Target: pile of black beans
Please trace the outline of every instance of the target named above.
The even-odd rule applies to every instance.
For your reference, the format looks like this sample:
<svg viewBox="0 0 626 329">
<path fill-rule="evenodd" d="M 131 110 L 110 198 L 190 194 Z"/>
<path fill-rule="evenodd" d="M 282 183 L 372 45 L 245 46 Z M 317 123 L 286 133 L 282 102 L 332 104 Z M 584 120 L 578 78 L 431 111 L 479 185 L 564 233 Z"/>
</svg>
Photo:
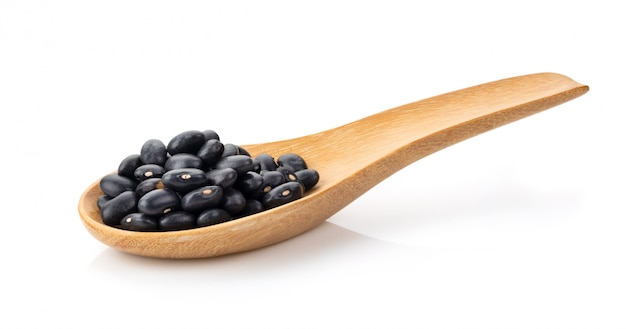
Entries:
<svg viewBox="0 0 626 329">
<path fill-rule="evenodd" d="M 143 144 L 139 153 L 130 155 L 122 160 L 116 172 L 105 176 L 98 182 L 103 194 L 97 201 L 104 224 L 122 229 L 137 231 L 165 231 L 182 230 L 218 224 L 253 214 L 282 205 L 300 198 L 319 182 L 319 174 L 316 170 L 308 168 L 304 159 L 295 153 L 283 154 L 276 159 L 268 154 L 260 154 L 253 157 L 241 146 L 221 142 L 218 134 L 212 130 L 190 130 L 181 133 L 172 138 L 167 145 L 159 139 L 149 139 Z"/>
</svg>

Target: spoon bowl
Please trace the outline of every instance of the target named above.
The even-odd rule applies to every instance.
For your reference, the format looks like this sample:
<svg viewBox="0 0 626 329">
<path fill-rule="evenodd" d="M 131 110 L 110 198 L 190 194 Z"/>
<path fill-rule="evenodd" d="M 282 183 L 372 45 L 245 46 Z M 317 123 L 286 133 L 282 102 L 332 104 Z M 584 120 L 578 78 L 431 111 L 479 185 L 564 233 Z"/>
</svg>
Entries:
<svg viewBox="0 0 626 329">
<path fill-rule="evenodd" d="M 316 227 L 384 179 L 417 160 L 464 140 L 571 100 L 586 93 L 589 88 L 563 75 L 552 73 L 537 73 L 490 82 L 429 98 L 378 113 L 339 127 L 293 139 L 260 144 L 242 145 L 252 156 L 262 153 L 275 154 L 296 153 L 306 159 L 308 166 L 317 170 L 321 176 L 318 184 L 302 198 L 284 205 L 252 215 L 216 225 L 186 230 L 163 232 L 144 232 L 128 231 L 105 225 L 101 220 L 97 200 L 103 193 L 99 187 L 99 179 L 88 187 L 80 197 L 78 209 L 82 222 L 91 235 L 106 245 L 131 254 L 159 258 L 207 258 L 257 249 L 289 239 Z"/>
</svg>

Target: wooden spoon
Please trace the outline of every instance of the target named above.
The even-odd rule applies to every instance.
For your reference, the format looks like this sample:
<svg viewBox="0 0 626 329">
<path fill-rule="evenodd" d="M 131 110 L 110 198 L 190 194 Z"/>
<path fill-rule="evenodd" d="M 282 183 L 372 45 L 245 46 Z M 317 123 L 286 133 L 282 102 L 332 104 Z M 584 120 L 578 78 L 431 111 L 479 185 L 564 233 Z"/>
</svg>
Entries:
<svg viewBox="0 0 626 329">
<path fill-rule="evenodd" d="M 298 235 L 319 225 L 384 179 L 413 162 L 456 143 L 490 130 L 568 101 L 586 93 L 589 88 L 557 73 L 539 73 L 496 81 L 444 94 L 388 110 L 339 127 L 299 138 L 261 144 L 243 145 L 251 154 L 268 153 L 275 156 L 290 152 L 300 154 L 310 167 L 318 170 L 320 177 L 318 184 L 301 199 L 273 209 L 217 225 L 188 230 L 165 232 L 132 232 L 111 227 L 102 223 L 96 201 L 102 194 L 97 181 L 87 188 L 79 200 L 78 209 L 84 226 L 96 238 L 105 244 L 131 254 L 161 258 L 200 258 L 218 256 L 251 250 L 274 244 Z"/>
</svg>

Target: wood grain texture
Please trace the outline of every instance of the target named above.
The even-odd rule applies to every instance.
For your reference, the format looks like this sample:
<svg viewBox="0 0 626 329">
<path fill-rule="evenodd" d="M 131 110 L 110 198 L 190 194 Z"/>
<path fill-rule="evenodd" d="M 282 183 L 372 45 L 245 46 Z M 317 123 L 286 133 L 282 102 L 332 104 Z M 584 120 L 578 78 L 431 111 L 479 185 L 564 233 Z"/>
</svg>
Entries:
<svg viewBox="0 0 626 329">
<path fill-rule="evenodd" d="M 586 93 L 589 88 L 563 75 L 552 73 L 539 73 L 496 81 L 444 94 L 391 109 L 342 126 L 311 135 L 288 140 L 244 146 L 253 156 L 260 153 L 279 154 L 293 152 L 302 156 L 310 167 L 320 171 L 320 182 L 303 198 L 280 207 L 218 225 L 182 231 L 168 232 L 130 232 L 110 227 L 102 223 L 95 200 L 102 194 L 98 185 L 99 179 L 90 185 L 79 200 L 78 210 L 84 226 L 96 239 L 109 246 L 131 254 L 162 258 L 199 258 L 219 256 L 261 248 L 296 236 L 317 226 L 383 180 L 404 167 L 428 155 L 469 138 L 566 102 Z"/>
</svg>

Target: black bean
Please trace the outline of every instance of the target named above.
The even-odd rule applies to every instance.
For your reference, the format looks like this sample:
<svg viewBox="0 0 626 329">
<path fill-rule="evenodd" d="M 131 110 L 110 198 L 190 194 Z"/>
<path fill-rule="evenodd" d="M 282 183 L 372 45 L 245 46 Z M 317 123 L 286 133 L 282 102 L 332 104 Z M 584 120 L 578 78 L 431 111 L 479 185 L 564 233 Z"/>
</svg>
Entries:
<svg viewBox="0 0 626 329">
<path fill-rule="evenodd" d="M 244 209 L 246 202 L 246 198 L 243 193 L 238 190 L 233 188 L 229 188 L 224 190 L 222 200 L 220 207 L 225 210 L 232 215 L 236 215 Z"/>
<path fill-rule="evenodd" d="M 225 143 L 227 144 L 223 144 L 224 148 L 224 150 L 222 154 L 222 157 L 225 157 L 235 155 L 240 155 L 239 151 L 240 151 L 238 146 L 234 144 L 230 143 Z"/>
<path fill-rule="evenodd" d="M 137 168 L 143 164 L 143 163 L 139 154 L 133 154 L 128 156 L 120 162 L 117 172 L 119 175 L 134 179 L 134 172 Z"/>
<path fill-rule="evenodd" d="M 107 195 L 101 195 L 97 200 L 97 205 L 99 209 L 103 209 L 102 208 L 106 202 L 111 201 L 109 200 L 113 199 L 113 198 Z"/>
<path fill-rule="evenodd" d="M 171 231 L 189 229 L 196 227 L 196 215 L 183 211 L 179 211 L 170 212 L 163 215 L 159 218 L 159 227 L 161 231 Z"/>
<path fill-rule="evenodd" d="M 209 139 L 201 146 L 196 155 L 203 161 L 204 165 L 208 166 L 213 164 L 217 162 L 221 158 L 224 151 L 224 146 L 219 140 L 215 139 Z"/>
<path fill-rule="evenodd" d="M 289 169 L 295 172 L 301 170 L 308 169 L 307 165 L 304 159 L 300 156 L 294 153 L 288 153 L 280 156 L 277 160 L 278 165 Z"/>
<path fill-rule="evenodd" d="M 229 156 L 223 157 L 215 164 L 215 169 L 228 168 L 232 168 L 236 170 L 238 175 L 243 175 L 250 171 L 254 170 L 254 163 L 251 157 L 244 155 L 233 155 Z"/>
<path fill-rule="evenodd" d="M 167 146 L 167 150 L 171 156 L 180 153 L 185 153 L 196 154 L 200 148 L 205 142 L 206 138 L 202 131 L 195 130 L 190 130 L 181 133 L 173 137 L 169 142 Z"/>
<path fill-rule="evenodd" d="M 286 182 L 286 179 L 284 174 L 280 172 L 276 171 L 267 171 L 262 173 L 263 181 L 263 186 L 262 188 L 264 192 L 265 193 L 269 192 L 271 189 Z"/>
<path fill-rule="evenodd" d="M 139 199 L 137 205 L 139 212 L 154 216 L 159 216 L 180 208 L 180 198 L 177 193 L 172 190 L 165 188 L 161 189 L 156 189 L 147 193 Z"/>
<path fill-rule="evenodd" d="M 221 169 L 217 169 L 211 170 L 206 173 L 206 176 L 208 180 L 208 185 L 216 185 L 221 187 L 224 189 L 228 188 L 233 187 L 238 177 L 236 169 L 230 168 L 223 168 Z"/>
<path fill-rule="evenodd" d="M 134 174 L 135 180 L 142 181 L 146 179 L 153 178 L 160 178 L 167 171 L 162 166 L 155 164 L 145 164 L 140 166 L 135 170 Z"/>
<path fill-rule="evenodd" d="M 251 156 L 249 152 L 244 148 L 241 146 L 237 145 L 238 154 L 241 155 Z"/>
<path fill-rule="evenodd" d="M 149 178 L 138 183 L 136 188 L 135 191 L 137 193 L 138 197 L 141 197 L 147 193 L 153 190 L 157 189 L 164 188 L 161 178 Z"/>
<path fill-rule="evenodd" d="M 278 167 L 277 163 L 276 163 L 274 158 L 270 155 L 266 153 L 258 154 L 255 158 L 259 163 L 262 171 L 273 171 L 277 169 Z"/>
<path fill-rule="evenodd" d="M 167 149 L 165 144 L 161 140 L 155 139 L 148 139 L 143 145 L 140 152 L 140 158 L 143 164 L 155 164 L 163 166 L 167 158 Z"/>
<path fill-rule="evenodd" d="M 112 226 L 118 225 L 123 217 L 129 214 L 137 211 L 137 196 L 135 192 L 131 191 L 125 191 L 107 202 L 103 205 L 100 211 L 101 217 L 104 224 Z"/>
<path fill-rule="evenodd" d="M 217 208 L 212 208 L 214 209 L 209 209 L 202 212 L 197 216 L 196 223 L 197 227 L 201 227 L 213 225 L 225 222 L 232 220 L 232 216 L 228 212 L 223 209 Z"/>
<path fill-rule="evenodd" d="M 207 185 L 208 179 L 204 171 L 196 168 L 183 168 L 167 171 L 162 177 L 162 181 L 164 186 L 177 192 L 183 193 L 183 194 L 200 187 Z"/>
<path fill-rule="evenodd" d="M 246 201 L 246 205 L 243 210 L 239 213 L 238 212 L 238 217 L 242 217 L 247 216 L 261 212 L 266 209 L 265 208 L 262 202 L 256 199 L 247 199 Z"/>
<path fill-rule="evenodd" d="M 253 162 L 253 169 L 251 171 L 258 173 L 262 172 L 260 164 L 255 158 L 251 158 Z"/>
<path fill-rule="evenodd" d="M 152 216 L 142 213 L 137 212 L 129 214 L 123 217 L 119 224 L 121 229 L 136 231 L 157 231 L 159 228 L 159 224 L 157 219 Z"/>
<path fill-rule="evenodd" d="M 296 182 L 297 180 L 297 176 L 296 176 L 294 171 L 291 169 L 284 167 L 280 167 L 276 169 L 276 171 L 282 173 L 285 178 L 286 181 L 289 182 Z"/>
<path fill-rule="evenodd" d="M 181 208 L 188 212 L 197 213 L 207 209 L 216 207 L 221 203 L 223 195 L 223 189 L 218 186 L 206 186 L 191 191 L 184 195 L 181 200 Z"/>
<path fill-rule="evenodd" d="M 205 136 L 205 140 L 207 140 L 214 139 L 219 141 L 220 139 L 219 135 L 214 130 L 210 130 L 204 130 L 203 133 Z"/>
<path fill-rule="evenodd" d="M 262 186 L 263 182 L 263 178 L 260 174 L 253 171 L 249 171 L 243 175 L 239 176 L 234 186 L 236 188 L 242 192 L 242 193 L 247 194 L 252 192 L 258 189 Z"/>
<path fill-rule="evenodd" d="M 132 191 L 136 188 L 137 182 L 130 178 L 116 174 L 110 174 L 101 178 L 99 185 L 104 194 L 114 198 L 123 192 L 128 191 Z"/>
<path fill-rule="evenodd" d="M 281 173 L 277 171 L 262 171 L 260 175 L 262 176 L 263 181 L 261 185 L 257 189 L 252 192 L 247 193 L 247 196 L 253 198 L 261 200 L 264 195 L 275 187 L 285 182 L 285 176 Z"/>
<path fill-rule="evenodd" d="M 318 172 L 316 170 L 312 169 L 305 169 L 303 170 L 297 171 L 294 173 L 300 183 L 304 186 L 305 192 L 308 191 L 315 186 L 318 182 L 320 177 Z"/>
<path fill-rule="evenodd" d="M 166 146 L 160 139 L 148 139 L 142 146 L 139 154 L 129 155 L 120 162 L 117 173 L 104 176 L 99 182 L 103 195 L 98 198 L 97 203 L 103 222 L 108 225 L 135 231 L 179 230 L 216 224 L 254 214 L 279 206 L 302 197 L 304 193 L 318 184 L 320 177 L 317 171 L 309 168 L 302 157 L 294 153 L 283 154 L 277 160 L 266 152 L 253 157 L 244 147 L 234 144 L 221 142 L 218 134 L 212 130 L 188 130 L 173 137 Z"/>
<path fill-rule="evenodd" d="M 203 160 L 197 156 L 193 154 L 185 153 L 179 153 L 169 157 L 166 161 L 164 165 L 164 170 L 169 171 L 174 169 L 189 168 L 194 168 L 203 169 Z"/>
<path fill-rule="evenodd" d="M 286 182 L 276 187 L 264 195 L 262 201 L 266 209 L 270 209 L 290 202 L 298 199 L 302 197 L 304 192 L 303 186 L 297 182 Z"/>
</svg>

